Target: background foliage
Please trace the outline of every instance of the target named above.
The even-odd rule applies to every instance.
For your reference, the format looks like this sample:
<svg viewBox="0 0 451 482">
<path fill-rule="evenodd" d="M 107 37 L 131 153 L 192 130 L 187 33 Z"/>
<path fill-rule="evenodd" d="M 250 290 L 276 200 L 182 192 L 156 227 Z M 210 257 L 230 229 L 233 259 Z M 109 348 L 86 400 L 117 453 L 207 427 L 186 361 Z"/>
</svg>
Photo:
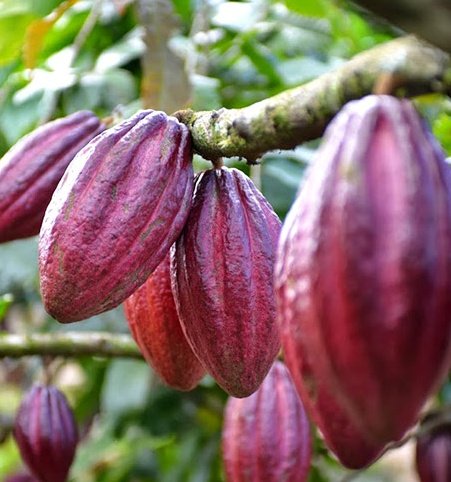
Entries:
<svg viewBox="0 0 451 482">
<path fill-rule="evenodd" d="M 72 480 L 88 482 L 159 481 L 213 482 L 223 480 L 220 458 L 220 436 L 225 395 L 208 376 L 194 392 L 181 394 L 162 386 L 144 362 L 118 359 L 111 361 L 93 358 L 47 362 L 31 356 L 18 361 L 3 359 L 0 370 L 0 478 L 20 468 L 19 454 L 9 433 L 15 410 L 24 390 L 42 375 L 43 364 L 54 373 L 54 381 L 69 396 L 84 436 L 72 472 Z M 172 6 L 177 17 L 176 28 L 170 29 L 164 68 L 167 77 L 181 75 L 172 59 L 182 63 L 188 76 L 187 105 L 197 110 L 244 106 L 310 80 L 344 62 L 355 54 L 391 38 L 396 32 L 367 15 L 363 16 L 344 2 L 328 0 L 254 0 L 235 2 L 216 0 L 172 0 Z M 22 136 L 41 123 L 83 109 L 92 109 L 101 116 L 127 116 L 143 106 L 142 98 L 153 94 L 143 90 L 143 71 L 141 59 L 146 53 L 141 16 L 136 2 L 128 0 L 22 0 L 0 0 L 0 151 L 1 155 Z M 13 333 L 46 332 L 68 330 L 128 332 L 121 308 L 68 327 L 60 325 L 46 315 L 40 303 L 37 274 L 37 242 L 33 239 L 5 244 L 0 247 L 0 329 Z M 261 166 L 252 170 L 251 174 L 282 219 L 289 208 L 300 180 L 316 149 L 316 141 L 293 150 L 267 153 Z M 417 101 L 444 147 L 451 156 L 451 101 L 435 96 L 425 96 Z M 339 480 L 345 473 L 316 439 L 317 448 L 310 481 Z M 395 480 L 388 463 L 380 462 L 355 480 Z M 178 95 L 183 78 L 179 82 L 163 82 L 152 87 L 170 98 Z M 449 402 L 451 388 L 445 385 L 436 404 Z M 245 164 L 233 159 L 226 161 L 250 173 Z M 197 157 L 197 169 L 208 167 L 206 162 Z"/>
</svg>

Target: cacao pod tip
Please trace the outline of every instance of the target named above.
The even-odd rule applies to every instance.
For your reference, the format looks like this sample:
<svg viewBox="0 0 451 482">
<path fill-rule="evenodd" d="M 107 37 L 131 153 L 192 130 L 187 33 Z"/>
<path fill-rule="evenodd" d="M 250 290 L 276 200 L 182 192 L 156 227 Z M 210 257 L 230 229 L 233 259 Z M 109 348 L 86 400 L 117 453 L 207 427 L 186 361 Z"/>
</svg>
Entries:
<svg viewBox="0 0 451 482">
<path fill-rule="evenodd" d="M 312 450 L 309 423 L 300 399 L 295 390 L 288 372 L 281 362 L 276 361 L 258 390 L 249 397 L 241 399 L 230 397 L 226 403 L 222 439 L 222 451 L 227 482 L 239 482 L 245 480 L 255 480 L 261 482 L 278 482 L 285 480 L 296 482 L 303 482 L 307 480 L 311 462 Z"/>
<path fill-rule="evenodd" d="M 74 457 L 78 440 L 78 431 L 72 411 L 63 393 L 52 386 L 34 385 L 25 395 L 19 407 L 16 417 L 13 433 L 22 458 L 32 473 L 42 482 L 65 482 Z"/>
<path fill-rule="evenodd" d="M 164 259 L 144 284 L 124 302 L 125 315 L 131 332 L 141 352 L 146 360 L 165 384 L 178 390 L 187 391 L 194 389 L 205 374 L 205 370 L 193 352 L 185 337 L 179 320 L 171 287 L 169 252 Z"/>
</svg>

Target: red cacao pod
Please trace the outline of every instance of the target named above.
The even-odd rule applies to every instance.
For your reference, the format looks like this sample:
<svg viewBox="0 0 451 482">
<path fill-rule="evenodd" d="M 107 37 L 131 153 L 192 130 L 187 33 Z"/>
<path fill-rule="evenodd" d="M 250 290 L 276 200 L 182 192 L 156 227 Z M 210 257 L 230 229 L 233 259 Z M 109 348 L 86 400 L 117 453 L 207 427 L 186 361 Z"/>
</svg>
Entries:
<svg viewBox="0 0 451 482">
<path fill-rule="evenodd" d="M 365 437 L 378 445 L 400 438 L 415 421 L 427 397 L 435 390 L 449 366 L 451 342 L 451 235 L 450 192 L 443 154 L 409 101 L 385 96 L 368 96 L 345 107 L 328 128 L 324 142 L 284 225 L 279 246 L 276 279 L 279 317 L 287 365 L 292 373 L 302 371 L 299 365 L 304 359 L 311 368 L 311 379 L 299 378 L 303 384 L 320 384 L 333 394 L 345 414 Z"/>
<path fill-rule="evenodd" d="M 123 303 L 130 330 L 144 357 L 166 384 L 180 390 L 192 390 L 204 375 L 205 371 L 189 345 L 182 330 L 176 309 L 171 287 L 169 253 L 163 261 L 138 290 Z"/>
<path fill-rule="evenodd" d="M 307 480 L 311 459 L 311 444 L 309 423 L 301 401 L 296 392 L 286 367 L 280 362 L 276 361 L 258 390 L 249 397 L 240 399 L 230 397 L 226 405 L 222 440 L 224 466 L 227 482 L 303 482 Z"/>
<path fill-rule="evenodd" d="M 74 457 L 78 440 L 78 433 L 72 411 L 65 397 L 59 390 L 52 386 L 35 385 L 25 396 L 18 410 L 14 428 L 14 435 L 22 458 L 32 473 L 42 482 L 65 482 Z"/>
<path fill-rule="evenodd" d="M 417 439 L 416 452 L 416 468 L 421 482 L 449 482 L 451 479 L 451 423 L 447 423 L 437 427 L 426 433 L 421 434 Z"/>
<path fill-rule="evenodd" d="M 76 154 L 80 150 L 95 136 L 106 128 L 93 113 L 88 111 L 80 111 L 66 117 L 44 124 L 20 140 L 5 154 L 0 163 L 0 242 L 4 242 L 31 236 L 38 234 L 46 208 L 57 185 L 69 164 Z"/>
<path fill-rule="evenodd" d="M 273 280 L 273 268 L 276 248 L 281 223 L 269 204 L 247 176 L 240 171 L 223 167 L 204 172 L 197 178 L 192 206 L 188 220 L 172 254 L 172 276 L 174 296 L 181 323 L 192 349 L 207 370 L 224 390 L 234 397 L 245 397 L 254 392 L 265 377 L 279 350 L 279 337 L 275 317 L 275 302 Z"/>
<path fill-rule="evenodd" d="M 163 112 L 143 111 L 99 135 L 77 154 L 61 181 L 47 209 L 40 234 L 39 251 L 41 291 L 45 307 L 50 314 L 62 323 L 84 319 L 116 307 L 142 285 L 168 252 L 184 225 L 190 206 L 193 188 L 192 147 L 188 128 Z"/>
</svg>

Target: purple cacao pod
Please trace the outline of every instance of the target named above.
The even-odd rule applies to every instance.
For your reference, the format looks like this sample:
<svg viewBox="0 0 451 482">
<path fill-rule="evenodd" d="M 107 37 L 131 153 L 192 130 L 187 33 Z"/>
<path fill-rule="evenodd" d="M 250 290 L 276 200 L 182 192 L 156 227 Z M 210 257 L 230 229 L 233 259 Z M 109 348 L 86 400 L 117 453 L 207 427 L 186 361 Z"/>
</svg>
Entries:
<svg viewBox="0 0 451 482">
<path fill-rule="evenodd" d="M 192 208 L 185 227 L 172 253 L 172 277 L 174 297 L 182 326 L 194 352 L 207 370 L 224 390 L 234 397 L 245 397 L 254 392 L 261 383 L 275 359 L 280 346 L 278 330 L 275 318 L 275 301 L 273 279 L 273 269 L 277 242 L 280 230 L 280 222 L 272 208 L 248 177 L 239 170 L 224 168 L 205 171 L 197 178 Z"/>
<path fill-rule="evenodd" d="M 21 472 L 22 473 L 18 473 L 7 476 L 4 482 L 41 482 L 33 476 L 29 474 Z"/>
<path fill-rule="evenodd" d="M 296 392 L 286 367 L 280 362 L 276 361 L 258 390 L 249 397 L 240 399 L 230 397 L 226 404 L 222 440 L 224 466 L 227 482 L 306 482 L 308 475 L 312 455 L 309 423 L 301 401 Z"/>
<path fill-rule="evenodd" d="M 417 440 L 416 451 L 416 468 L 421 482 L 447 482 L 451 481 L 451 423 L 445 423 L 445 424 L 433 429 L 429 432 L 420 435 Z"/>
<path fill-rule="evenodd" d="M 35 385 L 25 396 L 18 410 L 13 433 L 23 460 L 31 472 L 35 476 L 42 482 L 65 482 L 74 457 L 78 440 L 78 432 L 72 411 L 65 397 L 59 390 L 52 386 Z"/>
<path fill-rule="evenodd" d="M 166 384 L 174 388 L 185 391 L 193 389 L 205 374 L 205 370 L 193 352 L 184 335 L 178 316 L 171 287 L 169 253 L 163 261 L 138 290 L 124 302 L 124 309 L 130 330 L 143 355 L 147 361 Z"/>
<path fill-rule="evenodd" d="M 192 147 L 188 128 L 163 112 L 143 111 L 97 136 L 76 156 L 60 182 L 47 209 L 40 234 L 39 253 L 41 292 L 45 307 L 51 315 L 61 322 L 70 322 L 84 319 L 116 307 L 141 286 L 162 260 L 182 230 L 190 208 L 193 186 Z"/>
<path fill-rule="evenodd" d="M 362 434 L 378 446 L 401 437 L 416 420 L 425 400 L 437 387 L 450 364 L 451 342 L 451 239 L 450 192 L 443 154 L 409 101 L 386 96 L 370 96 L 347 104 L 327 129 L 325 140 L 283 227 L 279 246 L 276 273 L 278 312 L 287 365 L 292 373 L 302 372 L 303 359 L 312 370 L 309 378 L 298 377 L 301 384 L 326 387 L 343 411 L 344 419 L 349 419 Z M 321 410 L 314 399 L 308 403 Z M 315 392 L 305 388 L 304 393 Z"/>
<path fill-rule="evenodd" d="M 56 187 L 67 167 L 78 151 L 82 149 L 88 142 L 105 128 L 101 121 L 90 111 L 80 111 L 63 118 L 44 124 L 17 142 L 4 156 L 0 162 L 0 242 L 4 242 L 36 235 L 38 234 L 46 208 Z"/>
</svg>

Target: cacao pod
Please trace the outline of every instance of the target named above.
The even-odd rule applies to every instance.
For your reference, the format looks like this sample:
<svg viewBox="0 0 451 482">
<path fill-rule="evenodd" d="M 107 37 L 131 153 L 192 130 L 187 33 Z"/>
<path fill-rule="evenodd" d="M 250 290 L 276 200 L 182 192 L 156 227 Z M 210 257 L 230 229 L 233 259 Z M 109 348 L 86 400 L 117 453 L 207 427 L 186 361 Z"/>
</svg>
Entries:
<svg viewBox="0 0 451 482">
<path fill-rule="evenodd" d="M 431 430 L 430 432 L 421 434 L 417 439 L 416 452 L 416 468 L 421 482 L 449 482 L 451 479 L 451 423 L 446 423 Z"/>
<path fill-rule="evenodd" d="M 190 347 L 182 330 L 176 309 L 171 287 L 169 253 L 163 261 L 140 288 L 124 302 L 124 308 L 130 330 L 144 357 L 166 384 L 180 390 L 191 390 L 196 386 L 205 373 L 204 369 Z"/>
<path fill-rule="evenodd" d="M 40 482 L 40 481 L 31 475 L 26 473 L 18 473 L 7 476 L 4 482 Z"/>
<path fill-rule="evenodd" d="M 171 254 L 173 291 L 180 320 L 186 336 L 196 356 L 224 390 L 234 397 L 245 397 L 254 392 L 265 377 L 279 350 L 279 337 L 275 317 L 275 302 L 273 280 L 273 268 L 276 248 L 281 223 L 269 204 L 247 176 L 240 171 L 224 167 L 203 172 L 196 181 L 193 203 L 186 225 Z"/>
<path fill-rule="evenodd" d="M 336 399 L 333 393 L 329 391 L 326 384 L 315 378 L 307 361 L 300 353 L 290 352 L 290 359 L 296 358 L 297 364 L 292 366 L 291 375 L 295 386 L 312 420 L 320 430 L 327 447 L 332 451 L 343 465 L 352 469 L 360 469 L 375 461 L 384 449 L 385 443 L 375 443 L 367 438 L 355 425 Z M 289 356 L 287 351 L 284 356 Z"/>
<path fill-rule="evenodd" d="M 78 440 L 78 433 L 73 414 L 63 393 L 52 386 L 34 385 L 21 402 L 15 421 L 14 435 L 22 458 L 32 473 L 42 482 L 65 482 L 74 457 Z"/>
<path fill-rule="evenodd" d="M 44 124 L 17 142 L 4 156 L 0 162 L 0 242 L 4 242 L 36 235 L 38 234 L 44 216 L 45 210 L 57 185 L 75 154 L 93 138 L 105 128 L 101 121 L 90 111 L 80 111 L 66 117 Z"/>
<path fill-rule="evenodd" d="M 306 482 L 311 462 L 311 445 L 309 424 L 306 414 L 286 368 L 282 363 L 276 361 L 258 390 L 249 397 L 240 399 L 230 397 L 226 404 L 222 439 L 224 467 L 227 482 Z"/>
<path fill-rule="evenodd" d="M 193 188 L 192 147 L 188 128 L 163 112 L 143 111 L 99 135 L 77 154 L 58 186 L 47 209 L 40 234 L 39 253 L 41 292 L 45 307 L 51 315 L 61 322 L 70 322 L 84 319 L 116 307 L 142 285 L 168 252 L 184 225 L 190 206 Z"/>
<path fill-rule="evenodd" d="M 304 359 L 311 368 L 311 378 L 301 380 L 302 384 L 320 384 L 333 394 L 347 419 L 369 440 L 378 445 L 399 439 L 415 421 L 427 397 L 435 390 L 449 366 L 451 342 L 451 227 L 449 186 L 443 154 L 409 101 L 385 96 L 369 96 L 347 104 L 328 128 L 324 142 L 284 225 L 279 246 L 276 273 L 278 311 L 287 365 L 292 373 L 299 371 Z"/>
</svg>

